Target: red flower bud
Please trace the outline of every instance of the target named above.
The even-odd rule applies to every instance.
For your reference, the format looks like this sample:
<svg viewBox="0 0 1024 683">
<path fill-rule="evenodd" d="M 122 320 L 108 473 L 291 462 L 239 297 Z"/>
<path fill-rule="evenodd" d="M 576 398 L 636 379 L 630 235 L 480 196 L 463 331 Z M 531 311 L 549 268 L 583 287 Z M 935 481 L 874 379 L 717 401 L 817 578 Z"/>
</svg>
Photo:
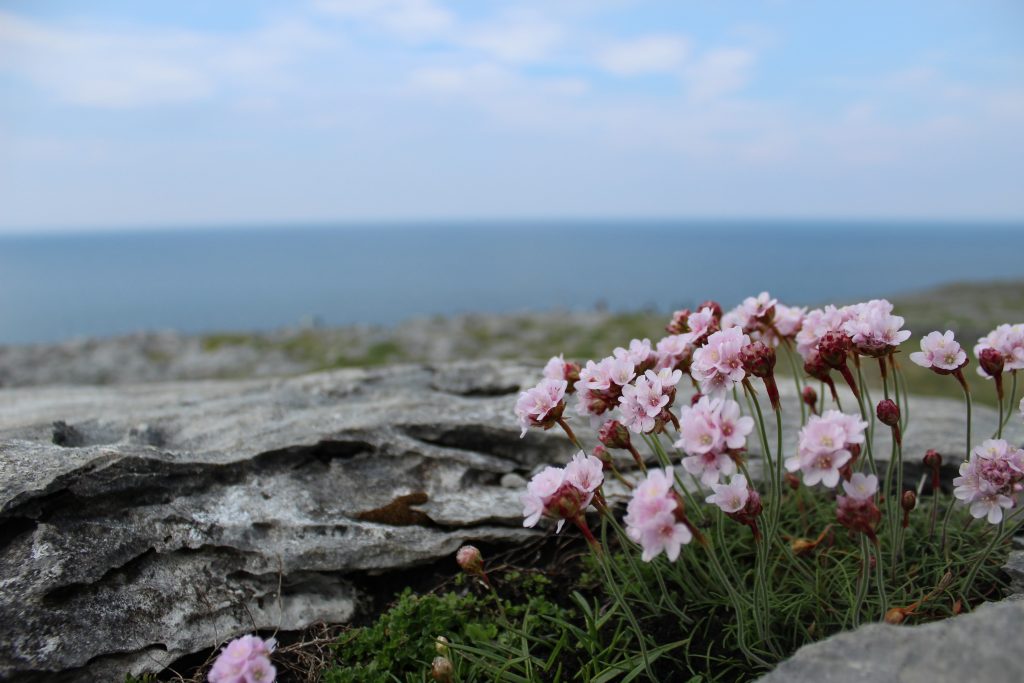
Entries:
<svg viewBox="0 0 1024 683">
<path fill-rule="evenodd" d="M 904 511 L 908 513 L 916 507 L 916 493 L 912 490 L 908 490 L 903 493 L 901 500 L 901 506 Z"/>
<path fill-rule="evenodd" d="M 830 367 L 819 354 L 814 354 L 811 358 L 805 361 L 804 366 L 804 372 L 808 375 L 823 382 L 828 382 L 829 378 Z"/>
<path fill-rule="evenodd" d="M 891 427 L 898 426 L 900 417 L 900 410 L 896 403 L 889 399 L 884 399 L 877 404 L 876 415 L 882 423 Z"/>
<path fill-rule="evenodd" d="M 799 489 L 801 482 L 799 476 L 788 471 L 785 475 L 785 480 L 792 490 L 795 491 Z"/>
<path fill-rule="evenodd" d="M 942 457 L 938 452 L 933 449 L 929 449 L 923 457 L 923 461 L 926 466 L 933 469 L 937 469 L 941 467 L 942 461 Z"/>
<path fill-rule="evenodd" d="M 817 348 L 820 356 L 830 367 L 838 369 L 846 365 L 847 356 L 851 347 L 851 339 L 847 334 L 837 331 L 828 331 L 819 340 Z"/>
<path fill-rule="evenodd" d="M 629 430 L 616 420 L 609 420 L 602 424 L 598 432 L 599 441 L 607 447 L 615 449 L 629 449 L 631 445 L 631 441 Z"/>
<path fill-rule="evenodd" d="M 818 397 L 814 388 L 810 386 L 804 386 L 802 393 L 803 402 L 813 409 L 816 405 Z"/>
<path fill-rule="evenodd" d="M 764 378 L 772 375 L 776 360 L 775 350 L 760 341 L 756 341 L 741 348 L 740 357 L 744 370 L 755 377 Z"/>
<path fill-rule="evenodd" d="M 996 377 L 1002 374 L 1004 368 L 1005 360 L 1002 354 L 996 349 L 990 347 L 982 350 L 979 356 L 979 363 L 982 369 L 990 376 Z"/>
</svg>

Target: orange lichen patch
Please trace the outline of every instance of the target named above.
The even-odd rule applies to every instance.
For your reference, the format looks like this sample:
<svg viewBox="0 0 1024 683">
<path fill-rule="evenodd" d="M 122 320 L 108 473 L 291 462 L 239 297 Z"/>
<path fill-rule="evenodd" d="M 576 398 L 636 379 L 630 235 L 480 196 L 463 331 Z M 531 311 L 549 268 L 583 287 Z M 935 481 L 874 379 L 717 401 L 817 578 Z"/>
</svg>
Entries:
<svg viewBox="0 0 1024 683">
<path fill-rule="evenodd" d="M 361 520 L 374 522 L 397 526 L 427 525 L 431 523 L 430 518 L 421 511 L 412 509 L 411 506 L 428 502 L 428 495 L 424 492 L 420 491 L 399 496 L 389 503 L 381 507 L 371 510 L 358 513 L 356 517 Z"/>
</svg>

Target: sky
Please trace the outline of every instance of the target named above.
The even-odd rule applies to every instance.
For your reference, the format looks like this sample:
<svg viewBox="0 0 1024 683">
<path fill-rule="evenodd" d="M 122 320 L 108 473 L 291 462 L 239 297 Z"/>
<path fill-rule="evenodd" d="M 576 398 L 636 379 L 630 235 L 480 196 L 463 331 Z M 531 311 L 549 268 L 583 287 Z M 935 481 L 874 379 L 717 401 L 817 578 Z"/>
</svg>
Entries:
<svg viewBox="0 0 1024 683">
<path fill-rule="evenodd" d="M 281 223 L 559 218 L 670 218 L 674 217 L 1024 220 L 1024 1 L 830 1 L 564 0 L 504 2 L 441 0 L 178 0 L 168 3 L 7 0 L 0 5 L 0 232 Z"/>
</svg>

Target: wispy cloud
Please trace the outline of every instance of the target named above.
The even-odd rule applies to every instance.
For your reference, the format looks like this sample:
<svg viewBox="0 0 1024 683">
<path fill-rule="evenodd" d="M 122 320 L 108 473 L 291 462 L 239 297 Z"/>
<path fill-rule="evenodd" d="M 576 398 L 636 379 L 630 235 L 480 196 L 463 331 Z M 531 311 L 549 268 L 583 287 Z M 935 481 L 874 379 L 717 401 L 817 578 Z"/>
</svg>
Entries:
<svg viewBox="0 0 1024 683">
<path fill-rule="evenodd" d="M 617 41 L 600 51 L 597 57 L 598 64 L 610 73 L 621 76 L 629 76 L 654 73 L 678 72 L 688 54 L 689 42 L 685 37 L 674 35 L 650 35 L 626 41 Z"/>
</svg>

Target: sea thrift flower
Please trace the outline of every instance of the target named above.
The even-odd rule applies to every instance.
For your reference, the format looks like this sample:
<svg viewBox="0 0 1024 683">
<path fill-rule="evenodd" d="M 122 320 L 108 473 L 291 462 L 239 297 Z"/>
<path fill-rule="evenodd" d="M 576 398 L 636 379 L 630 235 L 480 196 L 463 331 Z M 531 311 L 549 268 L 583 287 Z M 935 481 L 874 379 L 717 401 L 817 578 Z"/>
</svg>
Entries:
<svg viewBox="0 0 1024 683">
<path fill-rule="evenodd" d="M 904 323 L 904 317 L 892 315 L 893 305 L 886 300 L 873 300 L 850 307 L 851 318 L 842 324 L 842 330 L 849 336 L 856 351 L 864 356 L 879 357 L 889 354 L 911 335 L 910 331 L 901 329 Z"/>
<path fill-rule="evenodd" d="M 881 513 L 874 501 L 872 496 L 858 498 L 851 495 L 841 495 L 836 497 L 837 505 L 837 519 L 841 525 L 853 531 L 867 535 L 874 542 L 878 542 L 875 529 L 881 518 Z"/>
<path fill-rule="evenodd" d="M 614 358 L 619 359 L 626 359 L 635 367 L 638 374 L 654 367 L 657 357 L 652 348 L 650 340 L 646 338 L 642 340 L 636 339 L 631 340 L 628 348 L 618 347 L 614 349 L 613 354 Z"/>
<path fill-rule="evenodd" d="M 745 448 L 747 435 L 753 430 L 754 422 L 750 416 L 741 416 L 739 404 L 734 401 L 702 397 L 692 406 L 683 408 L 680 417 L 679 438 L 674 445 L 689 454 L 682 461 L 683 468 L 693 476 L 699 477 L 704 485 L 718 483 L 720 475 L 732 475 L 737 469 L 732 454 Z"/>
<path fill-rule="evenodd" d="M 878 489 L 878 479 L 876 475 L 867 475 L 859 472 L 853 474 L 849 481 L 844 481 L 842 485 L 847 496 L 856 500 L 867 500 L 873 498 Z"/>
<path fill-rule="evenodd" d="M 986 349 L 993 349 L 999 353 L 1003 360 L 1003 366 L 1001 370 L 993 372 L 986 370 L 983 366 L 979 368 L 979 374 L 985 377 L 993 377 L 1004 371 L 1024 369 L 1024 324 L 1009 325 L 1005 324 L 999 326 L 988 334 L 980 339 L 974 349 L 974 354 L 981 360 L 982 352 Z"/>
<path fill-rule="evenodd" d="M 489 579 L 484 569 L 484 564 L 481 552 L 475 546 L 469 545 L 465 545 L 460 547 L 456 554 L 456 562 L 466 574 L 480 578 L 485 584 L 490 585 Z"/>
<path fill-rule="evenodd" d="M 730 483 L 726 484 L 716 483 L 711 485 L 714 494 L 707 497 L 705 502 L 718 506 L 724 513 L 736 513 L 743 509 L 747 502 L 749 496 L 748 491 L 748 484 L 745 476 L 741 474 L 736 474 L 731 477 Z"/>
<path fill-rule="evenodd" d="M 658 373 L 648 370 L 645 375 L 637 378 L 634 382 L 623 387 L 619 402 L 622 415 L 622 423 L 632 431 L 638 433 L 649 433 L 660 428 L 659 421 L 663 422 L 669 416 L 666 409 L 671 403 L 675 394 L 675 386 L 682 377 L 681 371 L 665 369 Z"/>
<path fill-rule="evenodd" d="M 607 357 L 596 363 L 591 360 L 580 371 L 580 379 L 574 384 L 577 394 L 577 413 L 590 418 L 595 427 L 598 418 L 604 413 L 617 407 L 623 386 L 632 381 L 635 376 L 634 364 L 626 358 Z"/>
<path fill-rule="evenodd" d="M 797 349 L 806 362 L 816 352 L 820 338 L 829 331 L 841 331 L 842 326 L 852 317 L 852 312 L 849 307 L 840 308 L 830 305 L 820 309 L 814 309 L 806 313 L 800 328 L 796 335 Z"/>
<path fill-rule="evenodd" d="M 574 455 L 572 462 L 564 468 L 547 467 L 531 479 L 527 486 L 527 491 L 520 497 L 523 505 L 524 527 L 534 527 L 543 515 L 558 520 L 556 532 L 560 531 L 566 519 L 570 520 L 583 528 L 581 521 L 582 514 L 592 501 L 595 491 L 603 484 L 603 464 L 600 458 L 580 452 Z"/>
<path fill-rule="evenodd" d="M 644 481 L 640 482 L 634 490 L 624 518 L 627 535 L 642 548 L 642 561 L 650 562 L 663 551 L 671 562 L 677 559 L 682 545 L 688 544 L 694 536 L 687 525 L 678 499 L 673 490 L 673 475 L 672 468 L 649 470 Z"/>
<path fill-rule="evenodd" d="M 564 400 L 567 384 L 565 380 L 545 378 L 536 386 L 520 394 L 515 407 L 515 413 L 519 419 L 522 430 L 521 437 L 525 435 L 531 426 L 549 429 L 560 419 L 565 407 Z"/>
<path fill-rule="evenodd" d="M 740 355 L 741 350 L 750 343 L 750 338 L 737 327 L 716 332 L 710 335 L 705 346 L 694 351 L 691 373 L 700 384 L 702 394 L 722 394 L 743 379 L 746 375 Z"/>
<path fill-rule="evenodd" d="M 688 373 L 695 348 L 692 343 L 692 335 L 688 333 L 671 335 L 658 341 L 656 347 L 656 362 L 655 369 L 677 369 Z"/>
<path fill-rule="evenodd" d="M 973 449 L 968 461 L 961 464 L 959 477 L 954 479 L 954 496 L 969 505 L 971 515 L 976 518 L 986 518 L 991 524 L 998 524 L 1003 518 L 1003 510 L 1011 508 L 1016 504 L 1016 496 L 1024 487 L 1024 452 L 1012 446 L 1004 439 L 989 439 Z"/>
<path fill-rule="evenodd" d="M 962 368 L 967 362 L 967 354 L 955 340 L 953 332 L 948 330 L 944 333 L 933 331 L 921 339 L 921 351 L 910 353 L 910 360 L 921 367 L 928 368 L 940 374 L 949 374 Z"/>
<path fill-rule="evenodd" d="M 892 428 L 892 434 L 897 444 L 901 444 L 900 415 L 900 411 L 898 405 L 890 399 L 884 399 L 877 404 L 876 415 L 880 422 Z"/>
<path fill-rule="evenodd" d="M 719 307 L 717 314 L 712 307 L 704 305 L 696 312 L 690 315 L 688 320 L 689 332 L 692 337 L 692 343 L 697 346 L 701 345 L 713 333 L 719 330 L 721 311 Z"/>
<path fill-rule="evenodd" d="M 565 380 L 568 385 L 566 393 L 573 393 L 575 390 L 574 385 L 579 379 L 580 368 L 579 364 L 565 361 L 562 355 L 551 358 L 545 366 L 543 373 L 543 377 L 558 380 Z"/>
<path fill-rule="evenodd" d="M 852 447 L 864 442 L 864 432 L 868 424 L 853 416 L 832 410 L 819 415 L 811 416 L 799 433 L 798 453 L 786 459 L 785 466 L 789 472 L 802 471 L 805 485 L 812 486 L 820 482 L 832 489 L 838 484 L 841 470 L 853 456 Z"/>
<path fill-rule="evenodd" d="M 670 321 L 666 326 L 666 331 L 671 335 L 676 336 L 681 335 L 690 331 L 688 320 L 691 314 L 690 309 L 682 309 L 674 312 Z"/>
<path fill-rule="evenodd" d="M 775 314 L 772 322 L 773 332 L 784 338 L 794 338 L 802 326 L 804 316 L 807 310 L 807 307 L 791 307 L 776 303 L 775 308 Z M 779 342 L 776 338 L 775 343 Z"/>
<path fill-rule="evenodd" d="M 273 683 L 276 676 L 276 670 L 269 660 L 270 655 L 276 646 L 276 641 L 273 637 L 265 640 L 253 635 L 246 635 L 232 641 L 227 645 L 214 662 L 208 677 L 209 683 Z"/>
</svg>

